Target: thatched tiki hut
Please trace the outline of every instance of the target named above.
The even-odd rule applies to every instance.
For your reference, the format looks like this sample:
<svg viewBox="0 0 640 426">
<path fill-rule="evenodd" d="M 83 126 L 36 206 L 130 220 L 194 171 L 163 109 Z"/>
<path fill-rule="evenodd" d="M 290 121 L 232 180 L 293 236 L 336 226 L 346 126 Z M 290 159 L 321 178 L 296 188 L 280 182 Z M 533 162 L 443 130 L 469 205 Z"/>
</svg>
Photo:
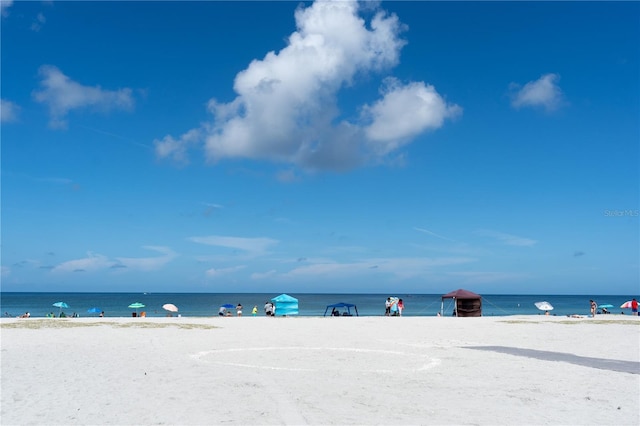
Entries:
<svg viewBox="0 0 640 426">
<path fill-rule="evenodd" d="M 460 317 L 478 317 L 482 316 L 482 299 L 480 295 L 464 289 L 458 289 L 442 296 L 441 315 L 444 315 L 444 299 L 453 299 L 454 307 L 453 315 Z"/>
</svg>

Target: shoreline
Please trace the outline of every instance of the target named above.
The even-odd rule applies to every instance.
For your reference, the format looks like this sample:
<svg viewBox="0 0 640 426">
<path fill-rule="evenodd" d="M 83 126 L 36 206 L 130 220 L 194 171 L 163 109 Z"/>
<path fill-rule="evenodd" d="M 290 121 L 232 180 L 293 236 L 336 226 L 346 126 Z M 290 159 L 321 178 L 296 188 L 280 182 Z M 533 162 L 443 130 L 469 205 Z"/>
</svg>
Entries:
<svg viewBox="0 0 640 426">
<path fill-rule="evenodd" d="M 282 319 L 328 319 L 339 320 L 343 318 L 346 322 L 350 319 L 377 318 L 383 319 L 387 318 L 392 321 L 395 319 L 400 320 L 436 319 L 441 320 L 454 319 L 464 321 L 468 321 L 493 319 L 497 320 L 504 319 L 523 319 L 560 320 L 568 319 L 575 320 L 584 320 L 608 322 L 617 321 L 640 321 L 640 316 L 629 314 L 599 314 L 594 317 L 582 314 L 562 315 L 527 314 L 499 315 L 489 315 L 477 317 L 457 317 L 450 315 L 414 315 L 396 316 L 374 315 L 358 315 L 334 317 L 330 315 L 295 315 L 270 317 L 263 314 L 255 316 L 249 315 L 232 315 L 222 316 L 215 314 L 209 315 L 189 315 L 157 316 L 153 315 L 143 316 L 106 316 L 102 317 L 94 316 L 60 317 L 32 316 L 28 317 L 14 316 L 5 316 L 0 318 L 0 323 L 16 321 L 32 321 L 36 320 L 51 321 L 93 321 L 120 320 L 143 321 L 151 320 L 155 321 L 160 320 L 174 321 L 181 320 L 199 320 L 203 319 L 214 320 L 224 320 L 234 318 L 244 320 L 248 318 L 255 320 L 260 318 L 273 320 Z"/>
</svg>

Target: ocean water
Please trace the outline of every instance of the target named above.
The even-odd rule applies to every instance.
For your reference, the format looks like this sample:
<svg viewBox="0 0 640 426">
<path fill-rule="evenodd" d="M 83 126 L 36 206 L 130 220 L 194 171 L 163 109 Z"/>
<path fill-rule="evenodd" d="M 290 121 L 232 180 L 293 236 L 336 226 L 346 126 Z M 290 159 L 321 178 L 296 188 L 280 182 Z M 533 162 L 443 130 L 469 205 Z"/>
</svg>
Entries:
<svg viewBox="0 0 640 426">
<path fill-rule="evenodd" d="M 146 306 L 136 311 L 145 311 L 148 317 L 164 317 L 168 313 L 161 307 L 168 302 L 178 306 L 180 315 L 190 317 L 217 316 L 218 310 L 222 304 L 243 305 L 243 316 L 250 316 L 254 305 L 258 307 L 258 316 L 264 316 L 263 305 L 278 294 L 244 293 L 35 293 L 1 292 L 0 297 L 0 308 L 4 317 L 17 316 L 28 311 L 32 317 L 45 317 L 50 311 L 58 315 L 60 309 L 52 306 L 56 302 L 66 302 L 70 307 L 62 310 L 68 315 L 75 313 L 82 317 L 99 315 L 87 312 L 91 308 L 98 308 L 103 311 L 107 317 L 130 317 L 135 310 L 127 307 L 134 302 L 140 302 Z M 562 316 L 572 314 L 589 315 L 589 300 L 593 299 L 599 304 L 610 304 L 615 307 L 609 310 L 614 314 L 631 314 L 630 309 L 620 309 L 619 306 L 637 295 L 482 295 L 482 316 L 540 315 L 544 313 L 535 307 L 534 303 L 545 300 L 555 307 L 549 314 Z M 440 294 L 326 294 L 290 293 L 289 295 L 299 299 L 299 316 L 323 316 L 327 305 L 342 302 L 356 304 L 359 316 L 383 316 L 385 309 L 384 302 L 388 296 L 395 296 L 403 299 L 405 305 L 404 316 L 435 316 L 441 309 L 442 299 Z M 446 299 L 443 308 L 444 315 L 451 315 L 453 308 L 452 299 Z"/>
</svg>

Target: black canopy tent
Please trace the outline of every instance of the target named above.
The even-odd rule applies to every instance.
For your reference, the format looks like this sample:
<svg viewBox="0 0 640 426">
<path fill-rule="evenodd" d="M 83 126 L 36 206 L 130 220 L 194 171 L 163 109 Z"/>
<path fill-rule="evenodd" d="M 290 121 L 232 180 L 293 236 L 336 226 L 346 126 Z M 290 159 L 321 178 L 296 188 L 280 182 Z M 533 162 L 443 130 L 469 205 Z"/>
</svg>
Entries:
<svg viewBox="0 0 640 426">
<path fill-rule="evenodd" d="M 334 316 L 338 316 L 340 315 L 335 315 L 334 312 L 338 312 L 336 309 L 341 308 L 346 308 L 346 312 L 343 312 L 342 316 L 352 316 L 351 310 L 349 309 L 354 308 L 356 316 L 360 316 L 358 314 L 357 306 L 354 304 L 346 303 L 340 302 L 342 303 L 331 304 L 333 305 L 327 305 L 326 310 L 325 308 L 324 316 L 327 316 L 327 311 L 331 308 L 332 308 L 331 315 Z"/>
</svg>

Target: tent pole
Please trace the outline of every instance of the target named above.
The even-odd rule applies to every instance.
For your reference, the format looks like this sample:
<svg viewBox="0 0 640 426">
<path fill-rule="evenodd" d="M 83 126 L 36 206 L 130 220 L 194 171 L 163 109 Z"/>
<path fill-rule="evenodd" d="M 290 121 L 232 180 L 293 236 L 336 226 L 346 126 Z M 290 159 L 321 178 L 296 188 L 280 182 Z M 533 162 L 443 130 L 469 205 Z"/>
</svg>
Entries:
<svg viewBox="0 0 640 426">
<path fill-rule="evenodd" d="M 454 302 L 454 308 L 455 316 L 458 317 L 457 303 L 457 299 L 455 297 L 453 298 Z"/>
<path fill-rule="evenodd" d="M 442 299 L 441 302 L 441 306 L 440 315 L 443 316 L 444 316 L 444 310 L 443 312 L 444 306 L 444 299 Z"/>
</svg>

